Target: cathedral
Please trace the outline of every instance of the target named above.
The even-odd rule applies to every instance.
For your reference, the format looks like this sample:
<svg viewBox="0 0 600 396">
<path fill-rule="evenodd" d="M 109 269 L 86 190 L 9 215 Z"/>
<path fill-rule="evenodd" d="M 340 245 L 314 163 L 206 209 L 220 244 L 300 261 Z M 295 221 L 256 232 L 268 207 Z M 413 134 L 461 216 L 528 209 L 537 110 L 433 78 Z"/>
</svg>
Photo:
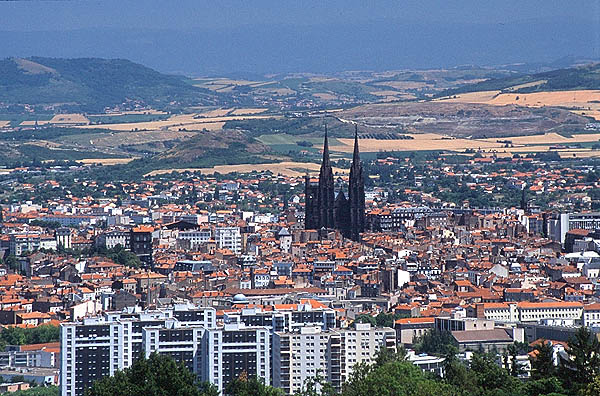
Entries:
<svg viewBox="0 0 600 396">
<path fill-rule="evenodd" d="M 312 183 L 308 174 L 305 179 L 305 229 L 335 229 L 341 232 L 343 236 L 356 241 L 360 240 L 360 235 L 365 229 L 365 202 L 363 169 L 359 153 L 357 128 L 355 124 L 355 136 L 353 158 L 350 170 L 348 196 L 341 190 L 335 197 L 333 172 L 330 164 L 327 130 L 325 128 L 325 133 L 322 164 L 320 170 L 318 183 Z"/>
</svg>

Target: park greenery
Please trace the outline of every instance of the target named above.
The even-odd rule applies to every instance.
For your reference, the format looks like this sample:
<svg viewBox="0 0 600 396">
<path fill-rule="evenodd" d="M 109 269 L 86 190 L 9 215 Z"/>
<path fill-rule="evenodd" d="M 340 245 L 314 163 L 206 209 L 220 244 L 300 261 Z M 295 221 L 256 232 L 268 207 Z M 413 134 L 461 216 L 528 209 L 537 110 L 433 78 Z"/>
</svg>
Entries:
<svg viewBox="0 0 600 396">
<path fill-rule="evenodd" d="M 24 345 L 57 342 L 59 341 L 60 333 L 60 327 L 53 325 L 42 325 L 30 328 L 10 327 L 3 328 L 0 332 L 0 350 L 4 350 L 7 345 Z"/>
<path fill-rule="evenodd" d="M 199 382 L 194 374 L 189 371 L 185 366 L 178 364 L 170 357 L 156 354 L 151 354 L 148 359 L 143 358 L 138 360 L 130 367 L 122 371 L 117 371 L 114 376 L 102 378 L 94 383 L 86 392 L 86 396 L 218 396 L 218 392 L 214 386 Z"/>
<path fill-rule="evenodd" d="M 141 262 L 139 258 L 132 252 L 126 249 L 118 243 L 114 248 L 108 249 L 101 247 L 97 248 L 91 253 L 106 257 L 117 263 L 128 267 L 137 268 L 141 267 Z"/>
</svg>

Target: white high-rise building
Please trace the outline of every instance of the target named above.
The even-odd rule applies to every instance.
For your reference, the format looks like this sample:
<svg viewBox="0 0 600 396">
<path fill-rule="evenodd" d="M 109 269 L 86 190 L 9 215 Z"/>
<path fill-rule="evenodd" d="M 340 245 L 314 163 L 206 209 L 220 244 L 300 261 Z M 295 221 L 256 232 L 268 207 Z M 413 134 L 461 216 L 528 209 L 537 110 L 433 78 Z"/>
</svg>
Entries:
<svg viewBox="0 0 600 396">
<path fill-rule="evenodd" d="M 310 326 L 302 327 L 294 332 L 276 332 L 273 336 L 273 385 L 282 389 L 288 394 L 292 394 L 300 390 L 307 379 L 319 374 L 324 377 L 339 391 L 343 383 L 351 375 L 355 365 L 362 362 L 369 363 L 375 358 L 379 350 L 383 347 L 395 350 L 396 344 L 396 337 L 395 330 L 390 328 L 373 328 L 368 324 L 356 324 L 356 329 L 350 329 L 323 331 L 320 327 Z"/>
<path fill-rule="evenodd" d="M 239 227 L 217 227 L 215 230 L 215 241 L 220 249 L 227 249 L 231 250 L 234 254 L 240 254 L 242 250 L 242 244 L 241 231 Z"/>
</svg>

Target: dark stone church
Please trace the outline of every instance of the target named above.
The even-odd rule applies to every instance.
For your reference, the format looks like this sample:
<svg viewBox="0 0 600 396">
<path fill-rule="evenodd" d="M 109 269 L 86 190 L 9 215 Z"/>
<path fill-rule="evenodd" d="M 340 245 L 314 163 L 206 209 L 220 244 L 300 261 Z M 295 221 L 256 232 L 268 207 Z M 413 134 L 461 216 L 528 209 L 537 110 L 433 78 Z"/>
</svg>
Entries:
<svg viewBox="0 0 600 396">
<path fill-rule="evenodd" d="M 336 229 L 345 237 L 356 241 L 360 240 L 360 234 L 365 230 L 365 202 L 363 169 L 359 153 L 357 128 L 355 125 L 355 137 L 353 157 L 349 179 L 348 198 L 341 190 L 335 198 L 333 172 L 331 166 L 329 155 L 327 128 L 325 133 L 322 164 L 321 165 L 318 184 L 312 182 L 307 174 L 305 181 L 305 229 Z"/>
</svg>

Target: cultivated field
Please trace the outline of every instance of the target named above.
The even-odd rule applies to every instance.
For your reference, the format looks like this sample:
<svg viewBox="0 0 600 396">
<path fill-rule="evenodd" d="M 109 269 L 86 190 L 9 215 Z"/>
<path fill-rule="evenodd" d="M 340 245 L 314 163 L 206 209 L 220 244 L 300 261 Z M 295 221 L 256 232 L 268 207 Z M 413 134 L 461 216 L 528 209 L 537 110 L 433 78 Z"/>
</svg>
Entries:
<svg viewBox="0 0 600 396">
<path fill-rule="evenodd" d="M 360 150 L 364 152 L 393 151 L 416 151 L 439 150 L 450 150 L 459 151 L 467 149 L 501 148 L 504 144 L 482 140 L 476 140 L 461 138 L 451 138 L 438 134 L 427 133 L 423 134 L 413 134 L 411 140 L 396 139 L 392 140 L 364 139 L 360 139 Z M 342 144 L 331 143 L 331 150 L 347 153 L 353 152 L 353 139 L 338 138 L 337 141 Z"/>
<path fill-rule="evenodd" d="M 230 115 L 236 116 L 239 115 L 246 115 L 257 114 L 262 113 L 268 110 L 267 108 L 243 108 L 239 109 L 236 109 L 232 111 L 231 111 Z"/>
<path fill-rule="evenodd" d="M 569 144 L 589 142 L 598 142 L 600 139 L 600 133 L 590 134 L 578 134 L 568 138 L 555 133 L 549 133 L 542 135 L 523 136 L 502 138 L 499 140 L 510 140 L 515 145 L 524 145 L 547 144 Z M 479 141 L 495 142 L 499 139 L 481 139 Z"/>
<path fill-rule="evenodd" d="M 130 158 L 114 158 L 92 159 L 83 159 L 76 162 L 79 162 L 85 164 L 113 165 L 124 164 L 131 162 L 138 157 L 134 157 Z"/>
<path fill-rule="evenodd" d="M 465 93 L 456 95 L 456 97 L 439 99 L 437 102 L 459 103 L 475 103 L 493 105 L 507 105 L 511 104 L 529 107 L 542 107 L 546 106 L 565 107 L 570 109 L 578 114 L 590 116 L 600 120 L 600 90 L 574 90 L 572 91 L 558 91 L 527 93 L 501 93 L 501 91 L 486 91 Z"/>
<path fill-rule="evenodd" d="M 306 170 L 312 173 L 319 172 L 320 165 L 315 163 L 293 162 L 279 162 L 281 163 L 263 164 L 251 164 L 229 165 L 221 165 L 209 168 L 168 169 L 158 170 L 148 173 L 149 176 L 170 173 L 174 171 L 180 173 L 188 171 L 193 172 L 200 172 L 204 174 L 210 174 L 219 173 L 224 174 L 236 172 L 241 173 L 249 173 L 253 171 L 270 171 L 276 174 L 280 174 L 292 177 L 303 176 Z M 345 174 L 348 170 L 333 168 L 334 173 Z"/>
<path fill-rule="evenodd" d="M 579 134 L 569 138 L 553 133 L 542 135 L 507 137 L 488 139 L 476 139 L 450 138 L 437 134 L 412 134 L 413 140 L 394 140 L 360 139 L 360 148 L 362 152 L 397 151 L 431 151 L 429 150 L 463 152 L 467 149 L 490 153 L 509 155 L 516 153 L 528 153 L 550 151 L 557 151 L 563 156 L 570 156 L 574 153 L 579 157 L 600 156 L 600 150 L 594 150 L 590 147 L 576 148 L 570 146 L 581 143 L 588 144 L 600 141 L 600 133 L 594 134 Z M 352 153 L 353 148 L 353 139 L 338 139 L 331 144 L 332 152 Z M 506 141 L 511 141 L 511 147 L 506 147 Z M 552 146 L 561 146 L 559 148 Z"/>
<path fill-rule="evenodd" d="M 170 129 L 170 130 L 182 128 L 189 129 L 200 130 L 204 128 L 209 129 L 215 129 L 214 125 L 209 124 L 222 123 L 233 120 L 260 119 L 269 118 L 270 116 L 252 115 L 224 116 L 207 117 L 204 112 L 203 114 L 193 114 L 175 115 L 166 120 L 130 123 L 102 124 L 101 128 L 117 131 L 141 131 L 164 130 Z M 98 128 L 98 125 L 86 125 L 79 128 Z"/>
<path fill-rule="evenodd" d="M 61 125 L 84 124 L 89 124 L 89 120 L 85 116 L 81 114 L 56 114 L 49 122 L 50 124 Z"/>
</svg>

